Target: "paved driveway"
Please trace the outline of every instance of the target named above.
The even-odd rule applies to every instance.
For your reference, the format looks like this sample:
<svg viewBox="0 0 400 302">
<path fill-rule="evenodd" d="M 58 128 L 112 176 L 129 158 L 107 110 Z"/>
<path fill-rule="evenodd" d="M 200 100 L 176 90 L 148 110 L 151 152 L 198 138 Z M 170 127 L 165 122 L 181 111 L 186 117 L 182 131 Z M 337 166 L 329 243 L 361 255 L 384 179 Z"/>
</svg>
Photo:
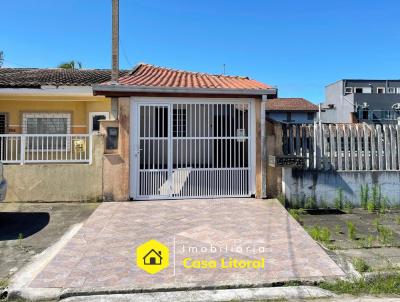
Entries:
<svg viewBox="0 0 400 302">
<path fill-rule="evenodd" d="M 276 200 L 236 199 L 196 200 L 192 200 L 103 203 L 91 216 L 80 230 L 69 242 L 37 276 L 29 286 L 35 288 L 68 288 L 78 292 L 94 288 L 98 290 L 136 289 L 259 285 L 281 281 L 299 279 L 314 280 L 326 277 L 336 277 L 344 275 L 341 270 Z M 136 266 L 136 247 L 152 238 L 170 247 L 169 267 L 152 276 Z M 260 260 L 264 258 L 265 268 L 220 268 L 220 259 Z M 216 260 L 218 268 L 212 269 L 185 268 L 182 263 L 185 258 L 211 260 Z"/>
</svg>

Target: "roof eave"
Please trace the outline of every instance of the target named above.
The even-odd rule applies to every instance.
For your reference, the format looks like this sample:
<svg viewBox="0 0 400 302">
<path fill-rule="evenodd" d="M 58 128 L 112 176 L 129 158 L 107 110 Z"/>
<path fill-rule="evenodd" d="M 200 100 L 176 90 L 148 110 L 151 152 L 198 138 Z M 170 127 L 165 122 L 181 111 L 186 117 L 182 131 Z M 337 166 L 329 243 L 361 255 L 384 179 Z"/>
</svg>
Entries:
<svg viewBox="0 0 400 302">
<path fill-rule="evenodd" d="M 216 94 L 239 95 L 252 95 L 256 96 L 272 94 L 276 94 L 277 90 L 275 88 L 261 89 L 237 89 L 215 88 L 192 88 L 170 87 L 156 87 L 140 86 L 118 85 L 93 85 L 93 91 L 94 95 L 111 95 L 114 93 L 142 93 L 144 94 L 149 93 L 153 93 L 190 94 Z"/>
</svg>

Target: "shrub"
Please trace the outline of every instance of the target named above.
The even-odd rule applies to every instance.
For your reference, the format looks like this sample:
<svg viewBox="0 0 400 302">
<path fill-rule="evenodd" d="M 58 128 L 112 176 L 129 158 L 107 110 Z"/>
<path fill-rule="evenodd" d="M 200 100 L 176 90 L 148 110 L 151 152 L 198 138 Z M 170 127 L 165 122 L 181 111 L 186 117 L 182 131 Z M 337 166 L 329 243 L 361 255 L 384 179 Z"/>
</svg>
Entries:
<svg viewBox="0 0 400 302">
<path fill-rule="evenodd" d="M 324 243 L 329 243 L 331 235 L 329 229 L 325 227 L 313 226 L 307 230 L 310 235 L 314 240 Z"/>
<path fill-rule="evenodd" d="M 341 188 L 336 191 L 337 195 L 334 202 L 335 208 L 339 209 L 343 209 L 344 202 L 343 189 L 342 190 Z"/>
<path fill-rule="evenodd" d="M 356 228 L 353 222 L 349 221 L 345 223 L 347 224 L 348 237 L 349 239 L 354 240 L 356 239 Z"/>
<path fill-rule="evenodd" d="M 367 183 L 365 186 L 361 185 L 360 188 L 360 204 L 363 209 L 367 210 L 367 206 L 369 198 L 369 187 Z"/>
<path fill-rule="evenodd" d="M 358 272 L 362 273 L 370 271 L 370 266 L 366 263 L 364 259 L 356 257 L 352 259 L 352 263 L 354 267 Z"/>
</svg>

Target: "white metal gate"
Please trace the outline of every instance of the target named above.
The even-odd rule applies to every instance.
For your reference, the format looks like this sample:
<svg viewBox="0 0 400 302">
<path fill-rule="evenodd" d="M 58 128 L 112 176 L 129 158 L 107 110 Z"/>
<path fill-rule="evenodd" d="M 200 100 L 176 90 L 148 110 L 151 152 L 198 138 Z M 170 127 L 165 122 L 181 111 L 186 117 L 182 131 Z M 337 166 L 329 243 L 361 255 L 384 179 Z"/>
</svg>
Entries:
<svg viewBox="0 0 400 302">
<path fill-rule="evenodd" d="M 250 102 L 222 103 L 209 102 L 205 103 L 173 102 L 163 103 L 135 103 L 136 121 L 133 131 L 137 131 L 135 144 L 136 148 L 133 159 L 135 163 L 133 187 L 133 197 L 137 199 L 183 198 L 249 196 L 250 192 L 250 113 Z"/>
</svg>

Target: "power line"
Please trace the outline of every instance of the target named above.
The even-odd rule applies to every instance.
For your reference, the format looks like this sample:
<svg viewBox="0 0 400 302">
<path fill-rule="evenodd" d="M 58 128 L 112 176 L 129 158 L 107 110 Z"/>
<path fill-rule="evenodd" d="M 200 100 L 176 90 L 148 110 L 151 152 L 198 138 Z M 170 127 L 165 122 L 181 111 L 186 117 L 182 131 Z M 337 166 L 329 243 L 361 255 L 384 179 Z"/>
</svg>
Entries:
<svg viewBox="0 0 400 302">
<path fill-rule="evenodd" d="M 127 55 L 123 44 L 122 39 L 121 39 L 120 43 L 123 56 L 125 60 L 128 64 L 131 69 L 133 66 L 133 65 L 130 61 Z"/>
</svg>

